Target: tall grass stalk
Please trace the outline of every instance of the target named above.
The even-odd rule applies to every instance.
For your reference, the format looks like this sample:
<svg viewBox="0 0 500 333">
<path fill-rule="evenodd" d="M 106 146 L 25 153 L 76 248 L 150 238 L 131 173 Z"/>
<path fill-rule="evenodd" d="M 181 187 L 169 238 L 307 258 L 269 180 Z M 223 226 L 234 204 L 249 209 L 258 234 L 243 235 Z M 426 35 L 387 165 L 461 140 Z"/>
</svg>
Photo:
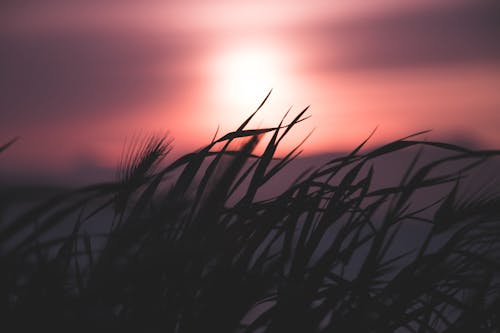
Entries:
<svg viewBox="0 0 500 333">
<path fill-rule="evenodd" d="M 277 148 L 291 128 L 307 118 L 305 109 L 292 120 L 271 128 L 246 129 L 255 112 L 236 130 L 213 140 L 205 147 L 160 167 L 160 162 L 171 149 L 165 137 L 154 136 L 131 148 L 120 164 L 117 181 L 93 185 L 54 197 L 0 226 L 0 310 L 3 326 L 24 332 L 34 327 L 59 331 L 174 332 L 498 332 L 500 325 L 500 193 L 496 190 L 465 197 L 460 194 L 460 184 L 465 172 L 500 152 L 471 150 L 450 144 L 417 140 L 419 133 L 365 152 L 365 141 L 349 153 L 306 172 L 271 199 L 261 200 L 257 193 L 301 153 L 299 146 L 280 159 L 276 157 Z M 406 149 L 428 147 L 448 152 L 446 157 L 422 164 L 418 153 L 397 185 L 374 187 L 374 161 Z M 416 248 L 401 250 L 396 244 L 409 223 L 424 225 Z M 438 201 L 416 208 L 413 199 L 420 190 L 448 188 L 448 193 Z M 87 226 L 101 219 L 105 211 L 113 213 L 108 224 L 92 229 Z M 70 223 L 72 228 L 63 237 L 55 236 L 56 231 Z M 256 144 L 268 138 L 262 154 L 255 153 Z M 462 160 L 462 167 L 441 169 Z M 244 142 L 238 150 L 231 149 L 233 142 Z"/>
</svg>

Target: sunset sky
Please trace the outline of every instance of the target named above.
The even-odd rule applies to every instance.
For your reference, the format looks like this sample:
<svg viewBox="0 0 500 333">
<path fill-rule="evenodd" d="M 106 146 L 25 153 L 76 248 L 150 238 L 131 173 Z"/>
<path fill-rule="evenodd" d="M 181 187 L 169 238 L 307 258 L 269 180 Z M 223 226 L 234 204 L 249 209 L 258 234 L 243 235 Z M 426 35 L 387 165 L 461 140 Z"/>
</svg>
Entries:
<svg viewBox="0 0 500 333">
<path fill-rule="evenodd" d="M 115 166 L 127 136 L 170 131 L 177 152 L 186 152 L 206 144 L 219 126 L 223 132 L 233 129 L 253 111 L 269 90 L 273 89 L 269 102 L 255 119 L 254 127 L 275 125 L 291 105 L 291 116 L 309 104 L 311 117 L 290 138 L 290 144 L 296 143 L 311 130 L 316 129 L 305 147 L 306 155 L 352 148 L 378 126 L 374 143 L 397 138 L 420 130 L 433 129 L 433 137 L 452 140 L 473 141 L 484 147 L 500 147 L 500 2 L 483 0 L 437 0 L 317 1 L 289 0 L 264 1 L 194 0 L 3 0 L 0 5 L 0 144 L 17 135 L 22 138 L 1 157 L 2 168 L 71 168 L 81 164 Z"/>
</svg>

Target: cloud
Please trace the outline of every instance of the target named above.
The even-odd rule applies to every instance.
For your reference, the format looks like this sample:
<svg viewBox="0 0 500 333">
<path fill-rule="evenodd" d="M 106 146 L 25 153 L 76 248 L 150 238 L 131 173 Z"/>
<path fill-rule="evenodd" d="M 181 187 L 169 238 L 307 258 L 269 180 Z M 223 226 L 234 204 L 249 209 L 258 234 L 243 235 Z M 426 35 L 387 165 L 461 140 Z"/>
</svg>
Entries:
<svg viewBox="0 0 500 333">
<path fill-rule="evenodd" d="M 165 97 L 183 88 L 185 78 L 179 73 L 193 52 L 188 44 L 167 34 L 156 34 L 124 29 L 117 29 L 105 31 L 90 28 L 65 31 L 50 30 L 41 32 L 19 33 L 5 31 L 0 34 L 0 43 L 3 47 L 0 51 L 0 101 L 1 119 L 10 121 L 28 119 L 42 121 L 51 117 L 61 118 L 96 114 L 128 109 L 153 98 Z"/>
<path fill-rule="evenodd" d="M 323 50 L 319 65 L 325 68 L 354 70 L 359 69 L 391 69 L 426 66 L 439 66 L 452 64 L 500 62 L 500 3 L 493 1 L 457 2 L 446 6 L 435 3 L 432 7 L 384 12 L 350 20 L 325 22 L 310 30 L 307 38 L 320 39 Z"/>
</svg>

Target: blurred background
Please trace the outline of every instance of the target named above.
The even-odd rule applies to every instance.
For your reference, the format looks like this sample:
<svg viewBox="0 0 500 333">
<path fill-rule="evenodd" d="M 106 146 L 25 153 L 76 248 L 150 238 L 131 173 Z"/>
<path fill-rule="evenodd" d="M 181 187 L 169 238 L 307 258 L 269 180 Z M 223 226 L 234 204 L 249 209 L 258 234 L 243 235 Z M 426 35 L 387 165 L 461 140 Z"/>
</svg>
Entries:
<svg viewBox="0 0 500 333">
<path fill-rule="evenodd" d="M 304 147 L 306 156 L 353 148 L 378 126 L 372 142 L 377 144 L 422 130 L 432 129 L 431 138 L 485 148 L 500 147 L 500 2 L 487 0 L 431 0 L 321 1 L 279 0 L 275 1 L 185 0 L 3 0 L 0 5 L 0 140 L 2 144 L 16 136 L 20 140 L 0 156 L 0 181 L 44 179 L 53 181 L 62 177 L 92 181 L 109 174 L 118 163 L 126 138 L 168 131 L 174 140 L 174 155 L 196 149 L 210 141 L 219 125 L 221 133 L 234 129 L 257 107 L 269 90 L 273 89 L 270 99 L 252 124 L 257 127 L 275 125 L 290 106 L 292 116 L 308 105 L 311 118 L 292 134 L 285 149 L 297 144 L 311 129 L 315 131 Z"/>
</svg>

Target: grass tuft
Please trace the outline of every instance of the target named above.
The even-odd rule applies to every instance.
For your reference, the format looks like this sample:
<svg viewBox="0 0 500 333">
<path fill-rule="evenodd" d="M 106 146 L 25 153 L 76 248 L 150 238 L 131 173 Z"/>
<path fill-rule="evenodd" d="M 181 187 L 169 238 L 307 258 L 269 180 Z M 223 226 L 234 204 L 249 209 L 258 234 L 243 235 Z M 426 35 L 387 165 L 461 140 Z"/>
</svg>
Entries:
<svg viewBox="0 0 500 333">
<path fill-rule="evenodd" d="M 261 200 L 258 194 L 300 154 L 300 145 L 282 158 L 276 157 L 277 148 L 292 128 L 307 118 L 304 109 L 288 124 L 284 119 L 275 128 L 245 129 L 255 112 L 237 130 L 213 139 L 207 146 L 165 165 L 159 164 L 172 148 L 165 136 L 154 136 L 133 142 L 124 153 L 115 181 L 92 185 L 51 198 L 0 226 L 0 309 L 4 327 L 15 327 L 18 332 L 35 328 L 55 331 L 160 332 L 498 332 L 500 325 L 500 193 L 494 188 L 466 197 L 460 189 L 466 173 L 484 161 L 499 155 L 499 151 L 476 151 L 446 143 L 417 140 L 421 132 L 365 152 L 363 148 L 368 138 L 346 156 L 333 158 L 319 167 L 306 170 L 286 188 L 271 198 Z M 377 161 L 415 147 L 418 151 L 397 185 L 375 186 Z M 447 192 L 441 199 L 422 204 L 416 198 L 429 189 Z M 422 147 L 447 151 L 446 157 L 421 162 Z M 266 146 L 262 154 L 255 154 L 255 145 L 266 138 Z M 403 246 L 410 230 L 413 246 Z M 238 150 L 231 149 L 233 142 L 244 142 Z M 0 147 L 3 152 L 14 140 Z"/>
</svg>

